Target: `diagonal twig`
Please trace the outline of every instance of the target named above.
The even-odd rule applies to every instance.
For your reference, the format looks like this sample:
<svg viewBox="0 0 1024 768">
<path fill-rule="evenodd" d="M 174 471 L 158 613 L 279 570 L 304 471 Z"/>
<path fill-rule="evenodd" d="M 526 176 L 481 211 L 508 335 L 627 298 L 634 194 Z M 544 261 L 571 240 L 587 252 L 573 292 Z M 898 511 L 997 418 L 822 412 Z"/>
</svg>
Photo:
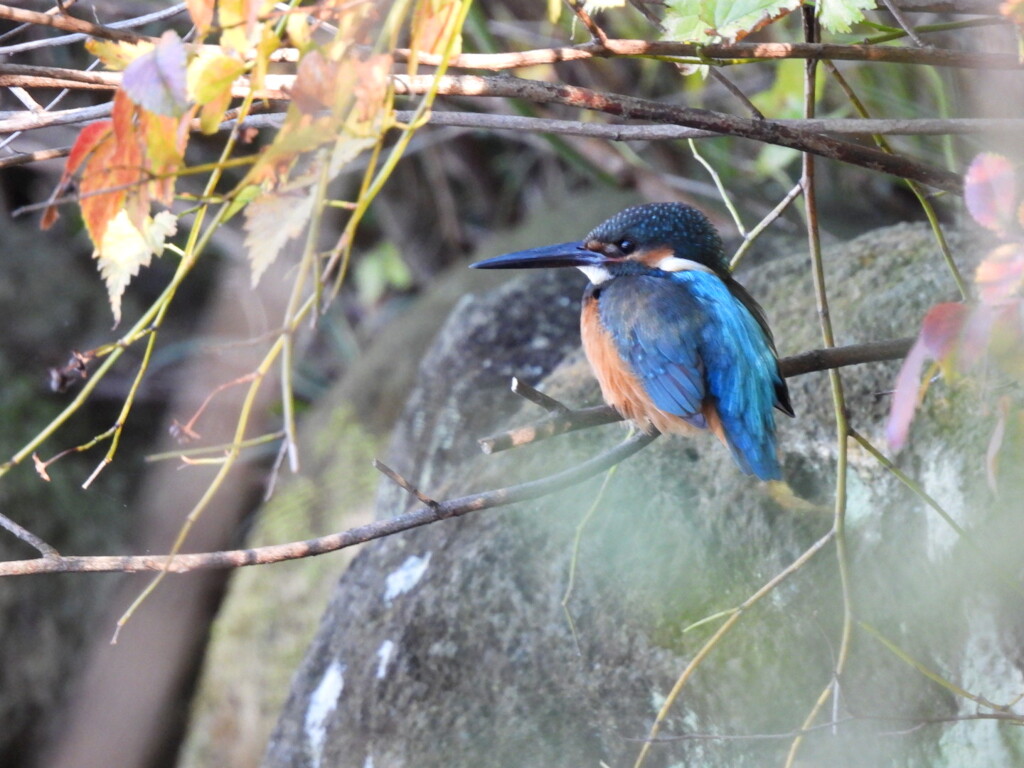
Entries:
<svg viewBox="0 0 1024 768">
<path fill-rule="evenodd" d="M 183 573 L 198 570 L 230 568 L 279 562 L 328 553 L 450 518 L 541 497 L 592 478 L 630 457 L 652 442 L 659 435 L 639 433 L 610 449 L 574 467 L 537 480 L 439 502 L 437 508 L 424 506 L 407 513 L 340 532 L 309 540 L 249 549 L 202 553 L 178 553 L 174 555 L 112 556 L 59 556 L 34 559 L 0 562 L 0 576 L 63 572 L 140 572 Z"/>
<path fill-rule="evenodd" d="M 58 551 L 39 537 L 12 520 L 5 515 L 0 514 L 0 526 L 34 548 L 42 554 L 45 560 L 60 557 Z"/>
<path fill-rule="evenodd" d="M 568 407 L 559 401 L 527 384 L 517 377 L 512 377 L 511 391 L 529 401 L 552 413 L 566 414 L 571 410 Z"/>
<path fill-rule="evenodd" d="M 75 18 L 65 14 L 57 14 L 51 15 L 4 5 L 0 5 L 0 19 L 51 27 L 67 31 L 81 33 L 100 38 L 130 42 L 138 42 L 142 40 L 151 39 L 131 32 L 127 32 Z"/>
</svg>

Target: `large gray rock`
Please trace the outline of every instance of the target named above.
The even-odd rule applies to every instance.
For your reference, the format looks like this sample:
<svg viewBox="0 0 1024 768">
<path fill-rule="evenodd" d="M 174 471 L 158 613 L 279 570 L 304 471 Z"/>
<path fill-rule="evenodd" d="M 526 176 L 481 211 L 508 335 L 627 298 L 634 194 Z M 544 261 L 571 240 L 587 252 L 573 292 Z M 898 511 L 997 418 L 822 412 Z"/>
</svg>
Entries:
<svg viewBox="0 0 1024 768">
<path fill-rule="evenodd" d="M 710 440 L 661 439 L 620 466 L 602 489 L 602 478 L 531 503 L 440 523 L 373 543 L 347 569 L 296 679 L 263 763 L 269 768 L 309 766 L 618 766 L 631 764 L 671 686 L 726 616 L 831 528 L 837 449 L 828 376 L 821 372 L 790 381 L 798 418 L 780 423 L 785 476 L 801 505 L 737 471 L 724 448 Z M 938 383 L 899 464 L 970 530 L 979 552 L 864 451 L 851 444 L 847 524 L 853 643 L 836 695 L 818 719 L 799 752 L 800 765 L 1010 765 L 1024 747 L 1018 728 L 992 721 L 942 722 L 979 708 L 927 677 L 899 654 L 990 700 L 1006 704 L 1024 689 L 1020 655 L 1019 502 L 1020 478 L 1004 476 L 1003 495 L 994 499 L 983 483 L 984 445 L 992 426 L 967 416 L 969 395 Z M 623 438 L 621 425 L 589 430 L 491 457 L 478 455 L 474 441 L 504 424 L 521 424 L 538 414 L 530 405 L 508 419 L 507 375 L 536 379 L 578 343 L 574 329 L 582 277 L 537 274 L 460 304 L 423 361 L 418 386 L 394 435 L 389 463 L 438 499 L 509 484 L 579 463 Z M 744 615 L 705 659 L 674 705 L 645 765 L 757 766 L 782 763 L 793 737 L 755 738 L 797 731 L 823 689 L 832 684 L 844 608 L 835 546 L 831 544 Z M 951 297 L 953 287 L 926 228 L 902 226 L 871 233 L 826 254 L 834 321 L 839 344 L 912 335 L 927 305 Z M 796 247 L 765 260 L 741 278 L 768 309 L 783 355 L 821 346 L 807 259 Z M 879 446 L 896 364 L 870 364 L 842 372 L 851 424 Z M 542 388 L 574 405 L 596 401 L 597 389 L 576 350 L 545 381 Z M 378 498 L 377 516 L 397 515 L 413 503 L 401 490 L 384 484 Z"/>
</svg>

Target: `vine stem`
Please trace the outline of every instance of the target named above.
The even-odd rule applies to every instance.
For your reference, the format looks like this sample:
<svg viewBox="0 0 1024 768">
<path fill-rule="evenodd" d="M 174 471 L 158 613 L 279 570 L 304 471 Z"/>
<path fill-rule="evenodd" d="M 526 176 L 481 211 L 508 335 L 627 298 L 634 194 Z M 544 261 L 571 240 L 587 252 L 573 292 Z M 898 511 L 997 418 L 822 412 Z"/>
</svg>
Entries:
<svg viewBox="0 0 1024 768">
<path fill-rule="evenodd" d="M 934 207 L 919 184 L 911 179 L 903 179 L 919 202 L 928 220 L 943 258 L 961 296 L 961 300 L 966 301 L 970 298 L 969 288 L 954 260 L 952 252 L 944 235 Z M 862 119 L 870 119 L 870 114 L 863 102 L 853 90 L 849 83 L 833 62 L 826 60 L 825 64 L 830 74 L 840 86 Z M 873 139 L 877 146 L 887 153 L 894 154 L 891 145 L 884 136 L 875 134 Z"/>
<path fill-rule="evenodd" d="M 835 535 L 842 604 L 842 623 L 839 646 L 833 670 L 833 679 L 824 687 L 799 729 L 799 735 L 793 739 L 784 764 L 785 768 L 792 768 L 807 732 L 831 697 L 835 708 L 839 703 L 839 683 L 848 660 L 853 623 L 848 551 L 845 525 L 847 489 L 849 428 L 847 423 L 845 400 L 841 376 L 837 370 L 831 369 L 829 375 L 836 427 L 837 455 L 833 530 Z M 815 182 L 815 157 L 804 153 L 802 180 L 809 246 L 816 303 L 824 347 L 829 348 L 836 346 L 831 322 L 824 267 L 820 245 Z M 809 59 L 805 66 L 804 89 L 805 93 L 804 116 L 811 119 L 815 114 L 816 98 L 817 60 Z M 808 42 L 817 42 L 820 31 L 814 7 L 803 7 L 805 36 Z"/>
<path fill-rule="evenodd" d="M 716 615 L 728 615 L 727 619 L 697 653 L 683 671 L 664 701 L 636 760 L 633 768 L 641 768 L 654 741 L 671 708 L 689 680 L 697 669 L 723 638 L 736 624 L 744 613 L 776 588 L 790 576 L 798 571 L 834 538 L 835 532 L 833 528 L 806 550 L 786 568 L 777 574 L 732 611 L 722 612 Z"/>
</svg>

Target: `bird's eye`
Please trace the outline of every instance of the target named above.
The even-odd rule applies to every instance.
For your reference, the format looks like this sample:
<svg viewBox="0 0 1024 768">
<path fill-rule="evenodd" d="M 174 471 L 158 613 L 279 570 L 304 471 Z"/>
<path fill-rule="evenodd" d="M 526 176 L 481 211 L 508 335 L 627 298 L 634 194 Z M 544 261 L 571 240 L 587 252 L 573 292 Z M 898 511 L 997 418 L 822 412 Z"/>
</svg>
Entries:
<svg viewBox="0 0 1024 768">
<path fill-rule="evenodd" d="M 635 244 L 632 240 L 626 239 L 622 239 L 616 243 L 617 248 L 624 254 L 628 254 L 632 252 L 635 248 Z"/>
</svg>

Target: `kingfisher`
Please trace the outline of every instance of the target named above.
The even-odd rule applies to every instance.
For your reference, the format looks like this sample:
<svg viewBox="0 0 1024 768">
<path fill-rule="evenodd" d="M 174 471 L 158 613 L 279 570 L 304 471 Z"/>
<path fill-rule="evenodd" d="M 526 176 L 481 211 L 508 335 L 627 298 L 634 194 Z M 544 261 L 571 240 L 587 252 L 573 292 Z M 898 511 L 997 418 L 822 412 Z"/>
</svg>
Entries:
<svg viewBox="0 0 1024 768">
<path fill-rule="evenodd" d="M 718 232 L 702 212 L 682 203 L 656 203 L 629 207 L 597 226 L 581 240 L 510 253 L 471 264 L 478 269 L 577 267 L 590 279 L 582 299 L 581 334 L 584 350 L 607 403 L 646 432 L 692 434 L 709 429 L 728 448 L 740 469 L 765 481 L 782 479 L 777 453 L 774 408 L 794 416 L 766 314 L 746 290 L 731 276 Z"/>
</svg>

